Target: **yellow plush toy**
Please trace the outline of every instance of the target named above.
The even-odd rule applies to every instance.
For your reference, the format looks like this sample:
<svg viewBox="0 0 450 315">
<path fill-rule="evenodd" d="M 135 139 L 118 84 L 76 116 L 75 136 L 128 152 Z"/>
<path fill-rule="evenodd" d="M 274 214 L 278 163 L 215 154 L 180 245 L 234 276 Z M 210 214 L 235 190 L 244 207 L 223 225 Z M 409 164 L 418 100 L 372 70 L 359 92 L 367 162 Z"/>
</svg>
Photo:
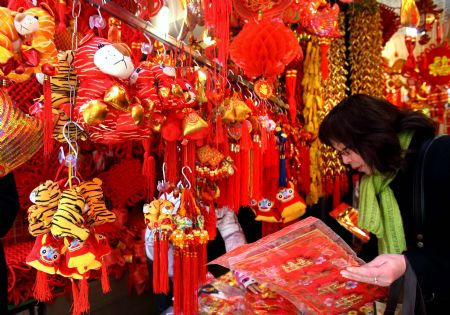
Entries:
<svg viewBox="0 0 450 315">
<path fill-rule="evenodd" d="M 39 7 L 34 7 L 24 10 L 21 8 L 15 16 L 14 21 L 14 26 L 17 32 L 22 37 L 22 42 L 20 48 L 23 62 L 25 68 L 32 68 L 34 73 L 41 72 L 50 76 L 58 72 L 58 67 L 57 50 L 54 43 L 55 23 L 54 14 L 50 7 L 45 3 L 41 3 Z"/>
<path fill-rule="evenodd" d="M 77 188 L 80 192 L 85 201 L 88 208 L 84 215 L 86 222 L 87 226 L 97 226 L 106 223 L 113 223 L 116 219 L 116 215 L 112 211 L 108 210 L 105 204 L 103 192 L 101 186 L 102 182 L 99 178 L 95 178 L 91 181 L 86 181 L 81 183 Z"/>
<path fill-rule="evenodd" d="M 160 211 L 160 199 L 156 199 L 154 200 L 148 204 L 144 204 L 143 209 L 144 216 L 145 222 L 150 229 L 157 228 L 158 226 L 158 219 Z"/>
<path fill-rule="evenodd" d="M 49 230 L 54 213 L 56 212 L 61 195 L 61 191 L 59 185 L 51 180 L 47 180 L 46 182 L 40 185 L 33 190 L 30 195 L 30 199 L 34 204 L 28 208 L 29 231 L 31 235 L 35 236 L 49 232 Z"/>
<path fill-rule="evenodd" d="M 65 190 L 62 194 L 59 202 L 57 211 L 54 213 L 50 230 L 53 235 L 57 237 L 61 237 L 66 236 L 79 239 L 79 240 L 83 241 L 87 239 L 90 233 L 88 229 L 84 228 L 84 219 L 82 213 L 85 206 L 85 200 L 81 195 L 78 188 L 69 189 Z"/>
</svg>

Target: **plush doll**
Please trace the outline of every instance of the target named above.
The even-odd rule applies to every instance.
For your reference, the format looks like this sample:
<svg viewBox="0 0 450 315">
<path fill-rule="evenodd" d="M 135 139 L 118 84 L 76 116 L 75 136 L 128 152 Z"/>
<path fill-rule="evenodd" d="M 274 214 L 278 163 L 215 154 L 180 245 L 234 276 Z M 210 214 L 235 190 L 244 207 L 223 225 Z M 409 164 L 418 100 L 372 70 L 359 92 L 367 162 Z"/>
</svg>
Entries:
<svg viewBox="0 0 450 315">
<path fill-rule="evenodd" d="M 14 70 L 17 62 L 14 57 L 18 50 L 18 46 L 20 46 L 19 36 L 14 26 L 14 14 L 15 12 L 5 7 L 0 7 L 0 76 L 7 76 L 10 72 Z"/>
<path fill-rule="evenodd" d="M 87 205 L 87 209 L 84 215 L 87 226 L 97 226 L 106 223 L 111 223 L 115 221 L 116 217 L 112 211 L 108 210 L 105 204 L 103 192 L 101 186 L 102 182 L 99 178 L 95 178 L 90 181 L 85 181 L 81 183 L 77 186 L 77 190 L 79 190 Z"/>
<path fill-rule="evenodd" d="M 55 23 L 54 14 L 50 7 L 45 3 L 41 3 L 39 7 L 33 7 L 25 10 L 19 9 L 14 18 L 14 27 L 22 39 L 20 48 L 23 65 L 26 68 L 32 68 L 34 73 L 41 72 L 48 75 L 52 75 L 58 72 L 58 67 L 57 50 L 53 40 L 55 31 Z"/>
<path fill-rule="evenodd" d="M 272 222 L 281 222 L 281 216 L 278 210 L 275 206 L 275 203 L 268 199 L 264 198 L 258 202 L 254 201 L 256 200 L 251 200 L 250 205 L 251 208 L 255 214 L 256 215 L 255 220 L 259 221 Z"/>
<path fill-rule="evenodd" d="M 148 204 L 144 204 L 143 209 L 145 223 L 150 229 L 154 229 L 158 227 L 159 227 L 158 220 L 159 215 L 160 211 L 160 199 L 156 199 L 154 200 Z"/>
<path fill-rule="evenodd" d="M 33 247 L 26 259 L 26 263 L 36 269 L 44 272 L 48 274 L 55 274 L 58 268 L 60 262 L 61 256 L 62 251 L 64 246 L 63 239 L 55 238 L 51 233 L 45 233 L 37 236 Z"/>
<path fill-rule="evenodd" d="M 141 126 L 144 114 L 143 106 L 132 99 L 129 94 L 127 81 L 135 69 L 130 56 L 130 50 L 126 44 L 113 43 L 105 39 L 88 34 L 81 41 L 75 56 L 74 66 L 80 83 L 78 88 L 75 109 L 77 120 L 88 132 L 92 141 L 111 144 L 131 140 L 142 140 L 150 137 L 150 130 Z"/>
<path fill-rule="evenodd" d="M 161 200 L 160 201 L 160 213 L 158 219 L 158 223 L 159 227 L 163 230 L 169 231 L 173 231 L 174 227 L 173 217 L 172 216 L 174 209 L 174 205 L 171 201 L 163 199 Z"/>
<path fill-rule="evenodd" d="M 69 237 L 76 238 L 82 241 L 86 240 L 88 238 L 90 231 L 84 227 L 84 220 L 82 213 L 85 207 L 85 201 L 78 189 L 73 188 L 65 190 L 62 194 L 59 202 L 57 211 L 54 213 L 50 230 L 53 235 L 59 237 L 67 236 Z"/>
<path fill-rule="evenodd" d="M 29 207 L 28 211 L 29 231 L 31 235 L 35 236 L 48 233 L 51 225 L 52 218 L 58 207 L 59 201 L 62 193 L 58 184 L 48 179 L 47 181 L 35 188 L 30 195 L 30 199 L 33 203 L 33 205 Z"/>
<path fill-rule="evenodd" d="M 276 205 L 280 213 L 284 223 L 286 223 L 296 219 L 300 217 L 305 213 L 306 209 L 306 205 L 304 201 L 298 194 L 294 189 L 294 186 L 292 182 L 289 182 L 289 187 L 284 187 L 279 190 L 276 195 Z"/>
</svg>

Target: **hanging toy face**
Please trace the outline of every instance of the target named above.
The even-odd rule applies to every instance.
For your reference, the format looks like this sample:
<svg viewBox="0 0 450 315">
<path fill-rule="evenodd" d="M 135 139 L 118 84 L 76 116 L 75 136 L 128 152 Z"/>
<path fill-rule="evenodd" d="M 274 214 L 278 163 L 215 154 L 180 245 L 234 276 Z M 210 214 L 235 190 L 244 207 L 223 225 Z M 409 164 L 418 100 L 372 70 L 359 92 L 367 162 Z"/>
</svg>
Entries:
<svg viewBox="0 0 450 315">
<path fill-rule="evenodd" d="M 255 220 L 259 221 L 274 222 L 279 222 L 281 221 L 281 217 L 278 211 L 274 205 L 274 202 L 268 199 L 264 198 L 258 202 L 252 199 L 250 205 L 256 216 Z"/>
<path fill-rule="evenodd" d="M 277 207 L 278 208 L 282 218 L 285 223 L 289 222 L 298 218 L 304 214 L 306 210 L 306 204 L 302 198 L 295 192 L 293 183 L 289 181 L 289 187 L 284 187 L 279 190 L 276 195 L 276 199 Z"/>
<path fill-rule="evenodd" d="M 15 17 L 14 22 L 14 26 L 17 31 L 20 35 L 25 36 L 33 33 L 39 30 L 39 21 L 37 16 L 32 16 L 25 13 L 18 13 Z"/>
<path fill-rule="evenodd" d="M 61 254 L 61 250 L 64 244 L 62 239 L 58 239 L 53 237 L 50 233 L 46 233 L 48 234 L 38 235 L 36 238 L 34 246 L 29 254 L 26 259 L 26 263 L 36 269 L 44 272 L 50 274 L 55 274 L 60 262 Z"/>
<path fill-rule="evenodd" d="M 104 73 L 118 78 L 124 80 L 129 78 L 134 71 L 134 67 L 129 49 L 127 46 L 119 43 L 111 44 L 107 45 L 100 43 L 97 50 L 94 55 L 94 64 Z"/>
</svg>

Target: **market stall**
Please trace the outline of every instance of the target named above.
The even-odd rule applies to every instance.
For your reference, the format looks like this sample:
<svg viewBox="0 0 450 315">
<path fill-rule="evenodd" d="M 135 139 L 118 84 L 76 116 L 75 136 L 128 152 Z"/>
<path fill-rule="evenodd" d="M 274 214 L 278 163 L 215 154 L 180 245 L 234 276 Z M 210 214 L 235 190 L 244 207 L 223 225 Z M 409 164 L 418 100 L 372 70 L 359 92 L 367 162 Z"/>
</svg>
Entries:
<svg viewBox="0 0 450 315">
<path fill-rule="evenodd" d="M 431 0 L 378 2 L 374 0 L 355 1 L 159 0 L 133 1 L 67 0 L 25 1 L 0 1 L 0 76 L 2 80 L 0 120 L 0 177 L 14 173 L 21 206 L 14 227 L 3 240 L 8 268 L 8 301 L 11 308 L 32 299 L 46 304 L 69 292 L 73 314 L 89 313 L 89 284 L 100 281 L 103 294 L 110 292 L 109 280 L 128 274 L 130 291 L 173 295 L 173 314 L 212 314 L 226 309 L 223 314 L 296 314 L 304 301 L 272 284 L 263 294 L 249 294 L 226 277 L 214 280 L 208 272 L 208 244 L 220 233 L 230 251 L 226 229 L 220 226 L 226 208 L 232 218 L 241 211 L 249 211 L 260 224 L 262 236 L 271 237 L 311 215 L 330 222 L 329 211 L 348 230 L 335 230 L 351 241 L 355 220 L 341 203 L 350 202 L 359 178 L 349 173 L 336 151 L 318 140 L 319 125 L 328 112 L 348 95 L 362 93 L 384 98 L 399 107 L 422 111 L 438 122 L 440 133 L 449 133 L 448 92 L 450 88 L 449 3 Z M 370 303 L 385 296 L 386 291 L 375 285 L 351 292 L 365 297 L 348 303 L 329 305 L 333 314 L 368 314 Z M 347 265 L 361 264 L 343 244 Z M 208 287 L 218 294 L 222 287 L 225 296 L 209 296 Z M 307 306 L 308 311 L 320 313 L 320 307 Z M 325 199 L 330 209 L 317 210 Z M 287 299 L 285 310 L 274 307 Z M 332 237 L 328 247 L 343 240 Z M 147 260 L 152 261 L 150 280 Z M 232 270 L 235 264 L 223 263 Z M 321 275 L 324 270 L 311 271 Z"/>
</svg>

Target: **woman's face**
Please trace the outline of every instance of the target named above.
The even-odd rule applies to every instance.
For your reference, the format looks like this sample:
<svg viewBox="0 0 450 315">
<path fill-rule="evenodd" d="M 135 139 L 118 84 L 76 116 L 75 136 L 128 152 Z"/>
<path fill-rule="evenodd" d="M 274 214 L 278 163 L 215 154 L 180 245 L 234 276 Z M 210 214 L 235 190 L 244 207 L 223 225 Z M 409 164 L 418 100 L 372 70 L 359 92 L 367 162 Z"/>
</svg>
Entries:
<svg viewBox="0 0 450 315">
<path fill-rule="evenodd" d="M 364 173 L 368 175 L 372 175 L 373 173 L 371 169 L 366 163 L 360 155 L 354 151 L 345 147 L 346 146 L 341 143 L 332 141 L 332 145 L 333 147 L 341 156 L 343 163 L 351 166 L 351 168 L 359 172 Z"/>
</svg>

